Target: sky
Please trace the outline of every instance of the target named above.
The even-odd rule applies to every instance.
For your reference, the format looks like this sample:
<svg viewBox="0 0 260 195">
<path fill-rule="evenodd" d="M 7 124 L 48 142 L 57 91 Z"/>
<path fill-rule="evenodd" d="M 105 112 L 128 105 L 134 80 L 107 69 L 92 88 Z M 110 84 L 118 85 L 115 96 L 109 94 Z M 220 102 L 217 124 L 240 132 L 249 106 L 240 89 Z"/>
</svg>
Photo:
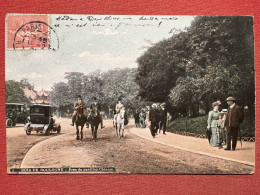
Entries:
<svg viewBox="0 0 260 195">
<path fill-rule="evenodd" d="M 64 76 L 66 72 L 80 72 L 87 74 L 98 69 L 105 71 L 111 69 L 115 69 L 128 67 L 130 68 L 137 67 L 136 59 L 144 53 L 151 44 L 168 38 L 179 31 L 184 29 L 189 26 L 194 18 L 193 16 L 125 16 L 85 15 L 50 15 L 49 24 L 56 33 L 52 31 L 51 38 L 51 44 L 55 47 L 59 44 L 59 48 L 55 50 L 24 50 L 20 51 L 14 50 L 6 50 L 5 69 L 5 79 L 19 81 L 23 78 L 27 78 L 30 83 L 34 85 L 36 90 L 44 89 L 50 90 L 54 83 L 65 81 Z"/>
</svg>

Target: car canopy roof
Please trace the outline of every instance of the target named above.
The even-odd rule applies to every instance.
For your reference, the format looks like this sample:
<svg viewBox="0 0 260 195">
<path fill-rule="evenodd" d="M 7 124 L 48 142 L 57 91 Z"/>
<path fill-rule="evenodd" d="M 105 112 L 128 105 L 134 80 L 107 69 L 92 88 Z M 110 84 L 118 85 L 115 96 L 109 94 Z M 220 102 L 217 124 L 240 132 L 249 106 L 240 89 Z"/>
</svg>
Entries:
<svg viewBox="0 0 260 195">
<path fill-rule="evenodd" d="M 47 104 L 34 104 L 29 107 L 53 107 L 51 105 Z"/>
<path fill-rule="evenodd" d="M 6 103 L 6 105 L 24 105 L 26 104 L 20 103 Z"/>
</svg>

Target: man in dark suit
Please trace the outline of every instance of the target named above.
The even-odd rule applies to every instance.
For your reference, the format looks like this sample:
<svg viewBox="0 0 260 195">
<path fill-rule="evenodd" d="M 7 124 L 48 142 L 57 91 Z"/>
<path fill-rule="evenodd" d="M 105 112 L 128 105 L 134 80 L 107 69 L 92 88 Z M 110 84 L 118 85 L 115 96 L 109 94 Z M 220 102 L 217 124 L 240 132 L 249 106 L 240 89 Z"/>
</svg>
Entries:
<svg viewBox="0 0 260 195">
<path fill-rule="evenodd" d="M 157 104 L 153 104 L 152 107 L 152 108 L 149 112 L 149 121 L 151 122 L 150 129 L 151 133 L 153 137 L 154 138 L 155 138 L 155 134 L 156 134 L 159 127 L 160 115 L 159 110 L 157 108 Z"/>
<path fill-rule="evenodd" d="M 160 129 L 159 134 L 162 129 L 163 129 L 163 134 L 166 135 L 165 131 L 166 132 L 167 113 L 167 109 L 165 107 L 165 103 L 164 103 L 160 105 L 161 107 L 160 114 L 161 118 L 160 123 Z"/>
<path fill-rule="evenodd" d="M 139 127 L 139 113 L 137 109 L 134 115 L 134 118 L 136 127 Z"/>
<path fill-rule="evenodd" d="M 103 127 L 103 121 L 101 113 L 100 115 L 101 108 L 100 104 L 98 102 L 96 97 L 94 97 L 93 100 L 93 102 L 90 106 L 91 114 L 88 121 L 90 120 L 90 117 L 92 117 L 94 113 L 94 108 L 97 108 L 97 111 L 100 118 L 101 124 L 101 129 L 105 127 L 104 125 Z M 88 123 L 87 125 L 87 129 L 89 127 Z"/>
<path fill-rule="evenodd" d="M 228 105 L 229 106 L 225 123 L 225 127 L 227 128 L 227 148 L 226 146 L 225 150 L 231 150 L 231 139 L 232 141 L 232 150 L 235 150 L 236 148 L 238 132 L 241 124 L 244 118 L 244 114 L 242 109 L 237 105 L 236 104 L 236 99 L 232 97 L 228 97 L 226 100 Z"/>
</svg>

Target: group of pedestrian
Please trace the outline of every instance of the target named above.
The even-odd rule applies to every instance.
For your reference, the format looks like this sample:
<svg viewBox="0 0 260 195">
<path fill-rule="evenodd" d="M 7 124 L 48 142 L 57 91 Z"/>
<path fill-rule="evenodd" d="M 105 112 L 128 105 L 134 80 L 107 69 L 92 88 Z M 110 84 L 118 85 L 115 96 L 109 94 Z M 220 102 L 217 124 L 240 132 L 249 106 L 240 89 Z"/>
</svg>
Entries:
<svg viewBox="0 0 260 195">
<path fill-rule="evenodd" d="M 219 107 L 221 103 L 220 101 L 213 102 L 212 104 L 213 110 L 209 112 L 208 116 L 207 135 L 208 136 L 210 145 L 214 147 L 218 147 L 221 149 L 226 143 L 226 148 L 223 150 L 235 150 L 236 148 L 238 133 L 240 130 L 240 125 L 242 122 L 244 118 L 244 114 L 242 109 L 236 103 L 236 99 L 232 97 L 227 97 L 226 101 L 228 105 L 228 109 L 227 110 L 223 109 L 220 113 L 219 108 Z M 231 140 L 232 142 L 232 147 L 231 144 Z"/>
<path fill-rule="evenodd" d="M 154 138 L 162 130 L 164 135 L 166 135 L 166 132 L 167 120 L 169 117 L 169 115 L 166 108 L 166 104 L 164 103 L 160 104 L 160 106 L 157 106 L 159 105 L 155 103 L 153 104 L 152 105 L 150 110 L 150 106 L 147 106 L 145 111 L 142 109 L 140 113 L 137 109 L 134 115 L 135 123 L 136 127 L 145 128 L 147 127 L 150 128 L 151 134 Z"/>
</svg>

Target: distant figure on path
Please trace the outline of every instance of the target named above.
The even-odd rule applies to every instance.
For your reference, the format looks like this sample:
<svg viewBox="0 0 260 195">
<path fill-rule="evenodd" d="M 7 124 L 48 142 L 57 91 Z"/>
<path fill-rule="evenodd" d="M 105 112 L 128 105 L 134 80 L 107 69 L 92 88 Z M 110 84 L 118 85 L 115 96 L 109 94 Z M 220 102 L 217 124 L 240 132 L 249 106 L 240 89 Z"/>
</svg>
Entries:
<svg viewBox="0 0 260 195">
<path fill-rule="evenodd" d="M 150 124 L 149 118 L 150 106 L 146 106 L 146 110 L 147 108 L 146 113 L 146 117 L 145 121 L 146 127 L 150 128 L 151 122 Z"/>
<path fill-rule="evenodd" d="M 141 128 L 145 128 L 146 127 L 145 122 L 146 114 L 144 110 L 141 110 L 141 114 L 140 112 L 139 117 L 140 126 Z"/>
<path fill-rule="evenodd" d="M 240 124 L 243 122 L 244 116 L 243 110 L 237 105 L 236 104 L 236 99 L 232 97 L 228 97 L 226 100 L 226 101 L 228 105 L 229 106 L 225 123 L 225 125 L 227 129 L 227 148 L 226 146 L 225 150 L 231 150 L 231 139 L 232 141 L 232 150 L 235 150 L 236 148 L 238 132 L 240 129 Z"/>
<path fill-rule="evenodd" d="M 217 126 L 217 131 L 218 139 L 219 149 L 223 148 L 222 145 L 224 141 L 224 139 L 223 139 L 225 124 L 224 126 L 225 121 L 225 117 L 224 113 L 220 112 L 219 111 Z"/>
<path fill-rule="evenodd" d="M 150 128 L 151 134 L 153 137 L 154 139 L 155 137 L 155 136 L 157 132 L 157 131 L 159 128 L 160 114 L 158 109 L 157 108 L 157 104 L 153 104 L 152 107 L 152 108 L 149 113 L 149 120 L 151 123 Z"/>
<path fill-rule="evenodd" d="M 134 118 L 136 127 L 138 128 L 139 126 L 139 113 L 137 109 L 136 112 L 134 114 Z"/>
<path fill-rule="evenodd" d="M 161 118 L 160 122 L 161 120 L 160 125 L 160 129 L 159 134 L 161 130 L 163 130 L 163 134 L 166 135 L 165 131 L 166 132 L 167 115 L 167 109 L 165 107 L 165 103 L 164 103 L 160 105 L 161 109 L 160 114 Z"/>
</svg>

